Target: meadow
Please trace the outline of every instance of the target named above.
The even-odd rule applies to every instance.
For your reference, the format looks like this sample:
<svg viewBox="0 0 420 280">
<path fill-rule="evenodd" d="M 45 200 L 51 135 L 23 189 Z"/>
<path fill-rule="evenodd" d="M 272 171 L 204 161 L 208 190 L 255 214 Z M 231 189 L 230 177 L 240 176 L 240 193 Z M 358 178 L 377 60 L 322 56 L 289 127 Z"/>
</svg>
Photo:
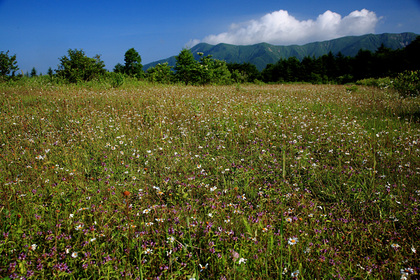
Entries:
<svg viewBox="0 0 420 280">
<path fill-rule="evenodd" d="M 360 86 L 314 85 L 282 85 L 194 86 L 138 84 L 122 86 L 118 88 L 44 84 L 16 82 L 0 84 L 0 276 L 6 279 L 339 279 L 418 279 L 420 271 L 420 214 L 420 124 L 418 119 L 420 98 L 401 98 L 389 89 Z"/>
</svg>

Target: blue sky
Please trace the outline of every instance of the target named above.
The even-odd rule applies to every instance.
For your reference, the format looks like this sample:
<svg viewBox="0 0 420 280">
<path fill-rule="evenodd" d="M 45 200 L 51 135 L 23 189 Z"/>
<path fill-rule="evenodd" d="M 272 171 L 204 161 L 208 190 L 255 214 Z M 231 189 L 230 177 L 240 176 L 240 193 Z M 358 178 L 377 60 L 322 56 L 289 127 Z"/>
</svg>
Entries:
<svg viewBox="0 0 420 280">
<path fill-rule="evenodd" d="M 141 54 L 143 64 L 176 55 L 185 47 L 200 42 L 216 44 L 222 42 L 237 44 L 254 44 L 262 41 L 278 45 L 302 44 L 314 41 L 320 41 L 348 35 L 412 32 L 420 34 L 420 0 L 357 0 L 347 1 L 327 0 L 309 1 L 295 0 L 259 1 L 243 0 L 182 1 L 81 0 L 0 0 L 0 51 L 10 50 L 9 54 L 16 54 L 19 68 L 26 72 L 35 67 L 37 71 L 45 74 L 48 68 L 57 69 L 59 58 L 67 54 L 68 49 L 83 49 L 90 58 L 99 53 L 108 70 L 112 70 L 116 63 L 124 63 L 124 52 L 133 47 Z"/>
</svg>

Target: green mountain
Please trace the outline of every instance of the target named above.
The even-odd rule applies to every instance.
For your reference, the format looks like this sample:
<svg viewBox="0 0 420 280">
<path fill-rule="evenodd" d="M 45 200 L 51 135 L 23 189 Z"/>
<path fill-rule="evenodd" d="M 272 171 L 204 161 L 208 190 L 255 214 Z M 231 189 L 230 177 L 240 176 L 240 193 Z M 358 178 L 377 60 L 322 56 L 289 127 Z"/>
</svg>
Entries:
<svg viewBox="0 0 420 280">
<path fill-rule="evenodd" d="M 198 58 L 197 52 L 201 52 L 205 55 L 211 55 L 216 59 L 222 60 L 229 62 L 243 63 L 248 62 L 255 65 L 261 71 L 270 63 L 275 63 L 282 58 L 295 57 L 301 60 L 306 56 L 317 57 L 327 54 L 331 51 L 334 55 L 340 52 L 345 56 L 355 56 L 360 49 L 368 50 L 375 52 L 382 44 L 386 47 L 394 50 L 405 47 L 413 41 L 418 35 L 413 33 L 405 33 L 395 34 L 386 33 L 382 34 L 370 34 L 359 36 L 349 36 L 326 41 L 310 43 L 303 45 L 277 46 L 266 43 L 261 43 L 253 45 L 233 45 L 221 43 L 222 44 L 212 45 L 205 43 L 198 44 L 191 48 L 192 53 Z M 145 70 L 158 64 L 168 62 L 169 65 L 175 66 L 176 61 L 175 56 L 144 65 Z"/>
</svg>

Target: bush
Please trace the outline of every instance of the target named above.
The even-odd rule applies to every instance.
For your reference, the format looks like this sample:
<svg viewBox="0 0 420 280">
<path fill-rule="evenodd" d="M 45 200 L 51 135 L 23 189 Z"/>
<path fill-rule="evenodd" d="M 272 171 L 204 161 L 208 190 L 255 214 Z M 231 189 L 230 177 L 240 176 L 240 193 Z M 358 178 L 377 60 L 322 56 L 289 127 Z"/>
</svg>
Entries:
<svg viewBox="0 0 420 280">
<path fill-rule="evenodd" d="M 98 78 L 102 76 L 106 73 L 105 66 L 104 62 L 100 60 L 100 56 L 96 55 L 93 59 L 86 56 L 83 50 L 74 50 L 68 49 L 68 57 L 64 56 L 60 58 L 61 65 L 60 65 L 58 70 L 56 70 L 57 76 L 63 78 L 71 83 L 77 83 L 83 81 L 89 81 Z"/>
<path fill-rule="evenodd" d="M 406 71 L 399 74 L 398 75 L 395 80 L 393 84 L 394 89 L 396 89 L 400 95 L 404 97 L 411 96 L 418 96 L 420 92 L 420 71 L 416 70 L 417 71 Z"/>
<path fill-rule="evenodd" d="M 147 70 L 147 77 L 150 82 L 155 82 L 169 84 L 167 83 L 171 83 L 173 75 L 172 69 L 172 65 L 171 67 L 167 62 L 162 64 L 157 64 L 156 66 L 152 67 Z"/>
<path fill-rule="evenodd" d="M 379 87 L 377 88 L 385 89 L 391 87 L 393 83 L 393 80 L 388 77 L 384 77 L 386 78 L 369 78 L 357 81 L 356 83 L 357 85 L 370 86 Z"/>
<path fill-rule="evenodd" d="M 113 73 L 109 73 L 110 83 L 113 88 L 116 88 L 122 86 L 124 84 L 125 80 L 124 74 L 120 73 L 115 73 L 115 72 Z"/>
</svg>

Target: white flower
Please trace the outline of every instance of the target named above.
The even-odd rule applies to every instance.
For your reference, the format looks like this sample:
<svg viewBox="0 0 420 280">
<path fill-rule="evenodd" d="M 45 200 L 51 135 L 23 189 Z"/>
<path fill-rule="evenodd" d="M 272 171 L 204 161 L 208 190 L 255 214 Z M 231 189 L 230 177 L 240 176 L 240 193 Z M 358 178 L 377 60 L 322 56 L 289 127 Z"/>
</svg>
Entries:
<svg viewBox="0 0 420 280">
<path fill-rule="evenodd" d="M 395 249 L 399 248 L 401 246 L 399 244 L 393 243 L 392 245 L 391 243 L 391 247 Z"/>
<path fill-rule="evenodd" d="M 416 253 L 416 250 L 413 245 L 411 248 L 411 251 L 414 253 Z"/>
<path fill-rule="evenodd" d="M 153 250 L 149 248 L 147 248 L 144 253 L 147 254 L 152 254 L 153 252 Z"/>
<path fill-rule="evenodd" d="M 241 258 L 240 258 L 238 263 L 241 264 L 242 263 L 246 263 L 247 259 Z"/>
<path fill-rule="evenodd" d="M 77 252 L 73 252 L 71 256 L 73 258 L 77 258 L 78 254 Z"/>
<path fill-rule="evenodd" d="M 297 270 L 293 272 L 292 271 L 291 276 L 293 278 L 297 278 L 298 274 L 299 274 L 299 270 Z"/>
<path fill-rule="evenodd" d="M 31 250 L 35 250 L 36 249 L 38 245 L 34 244 L 31 245 Z"/>
<path fill-rule="evenodd" d="M 292 237 L 294 238 L 289 238 L 288 243 L 290 245 L 296 245 L 294 244 L 298 243 L 298 238 Z"/>
<path fill-rule="evenodd" d="M 90 238 L 90 242 L 92 242 L 96 240 L 96 238 L 92 238 L 91 240 Z"/>
<path fill-rule="evenodd" d="M 200 269 L 200 271 L 202 271 L 206 269 L 207 269 L 208 265 L 208 263 L 206 263 L 205 266 L 203 266 L 200 264 L 199 263 Z"/>
<path fill-rule="evenodd" d="M 79 230 L 83 228 L 85 226 L 82 224 L 80 224 L 76 226 L 75 229 L 75 230 Z"/>
</svg>

